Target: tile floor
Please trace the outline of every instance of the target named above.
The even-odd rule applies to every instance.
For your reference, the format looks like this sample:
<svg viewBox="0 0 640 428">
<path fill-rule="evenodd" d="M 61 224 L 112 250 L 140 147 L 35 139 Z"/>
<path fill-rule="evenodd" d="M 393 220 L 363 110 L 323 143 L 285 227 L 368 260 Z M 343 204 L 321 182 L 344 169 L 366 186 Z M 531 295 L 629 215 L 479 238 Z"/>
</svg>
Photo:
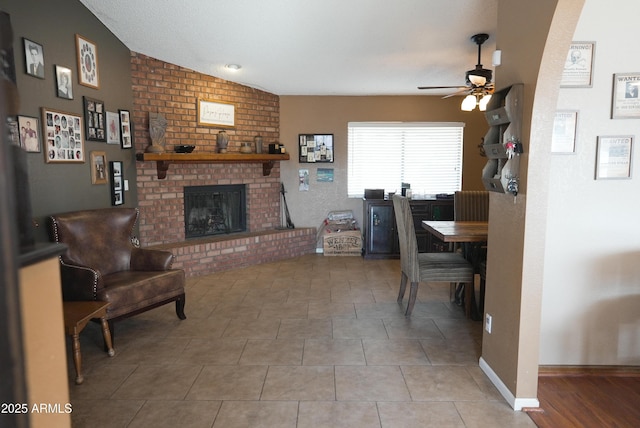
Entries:
<svg viewBox="0 0 640 428">
<path fill-rule="evenodd" d="M 478 366 L 482 329 L 481 323 L 465 319 L 461 308 L 449 302 L 449 284 L 422 284 L 411 319 L 404 318 L 404 308 L 395 303 L 400 276 L 398 260 L 364 260 L 359 257 L 308 256 L 188 279 L 186 320 L 179 321 L 171 304 L 116 323 L 115 341 L 116 355 L 112 359 L 102 352 L 101 332 L 93 322 L 81 334 L 85 382 L 78 386 L 72 382 L 75 374 L 69 358 L 70 399 L 73 406 L 73 427 L 215 427 L 354 427 L 536 427 L 525 413 L 513 412 Z"/>
</svg>

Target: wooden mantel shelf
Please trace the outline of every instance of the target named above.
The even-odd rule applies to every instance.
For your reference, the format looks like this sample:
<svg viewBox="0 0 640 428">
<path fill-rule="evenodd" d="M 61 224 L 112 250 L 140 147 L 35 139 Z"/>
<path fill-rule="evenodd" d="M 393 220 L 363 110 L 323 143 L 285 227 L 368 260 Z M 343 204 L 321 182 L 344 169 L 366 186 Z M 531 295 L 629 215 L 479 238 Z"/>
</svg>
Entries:
<svg viewBox="0 0 640 428">
<path fill-rule="evenodd" d="M 135 158 L 139 161 L 152 161 L 156 163 L 158 179 L 165 179 L 166 177 L 168 168 L 171 163 L 200 163 L 204 164 L 209 163 L 263 163 L 263 176 L 269 176 L 275 161 L 290 160 L 289 153 L 281 154 L 252 154 L 233 153 L 195 152 L 197 153 L 137 153 Z"/>
</svg>

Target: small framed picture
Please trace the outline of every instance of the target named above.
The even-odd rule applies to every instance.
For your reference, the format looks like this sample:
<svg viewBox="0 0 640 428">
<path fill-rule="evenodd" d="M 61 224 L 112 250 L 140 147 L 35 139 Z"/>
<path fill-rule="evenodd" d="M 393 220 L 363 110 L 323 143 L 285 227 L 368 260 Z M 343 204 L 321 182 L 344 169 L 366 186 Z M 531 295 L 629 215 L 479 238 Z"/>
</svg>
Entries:
<svg viewBox="0 0 640 428">
<path fill-rule="evenodd" d="M 575 148 L 577 127 L 578 113 L 577 111 L 558 111 L 555 113 L 551 147 L 551 153 L 560 153 L 571 154 L 575 153 Z"/>
<path fill-rule="evenodd" d="M 12 145 L 19 147 L 23 147 L 20 140 L 20 129 L 18 124 L 18 120 L 17 116 L 7 116 L 6 118 L 8 142 Z"/>
<path fill-rule="evenodd" d="M 27 116 L 18 116 L 18 126 L 19 130 L 20 146 L 28 152 L 35 153 L 41 153 L 41 146 L 40 127 L 38 118 Z"/>
<path fill-rule="evenodd" d="M 107 167 L 106 152 L 102 151 L 92 151 L 90 155 L 91 161 L 91 172 L 92 184 L 107 184 Z"/>
<path fill-rule="evenodd" d="M 123 165 L 123 161 L 110 161 L 109 165 L 111 181 L 111 185 L 112 205 L 116 206 L 124 204 L 124 188 Z"/>
<path fill-rule="evenodd" d="M 120 122 L 120 129 L 121 147 L 124 149 L 128 149 L 132 148 L 132 133 L 130 116 L 130 112 L 127 110 L 119 110 Z"/>
<path fill-rule="evenodd" d="M 631 165 L 633 136 L 599 136 L 597 142 L 597 151 L 595 179 L 627 179 L 631 178 Z"/>
<path fill-rule="evenodd" d="M 334 145 L 333 134 L 299 134 L 299 163 L 330 163 L 334 162 Z"/>
<path fill-rule="evenodd" d="M 47 163 L 85 163 L 84 151 L 84 147 L 82 135 L 82 117 L 73 113 L 69 113 L 50 109 L 44 107 L 41 108 L 43 125 L 42 124 L 43 134 L 46 142 L 45 159 Z"/>
<path fill-rule="evenodd" d="M 79 84 L 96 89 L 99 89 L 99 79 L 98 64 L 97 47 L 95 43 L 84 37 L 76 33 L 76 44 L 78 68 L 78 80 Z"/>
<path fill-rule="evenodd" d="M 84 104 L 85 128 L 85 138 L 89 141 L 97 141 L 106 142 L 106 127 L 105 110 L 103 101 L 84 96 L 83 98 Z"/>
<path fill-rule="evenodd" d="M 611 119 L 628 118 L 640 118 L 640 99 L 639 95 L 640 89 L 640 73 L 614 73 L 612 112 Z"/>
<path fill-rule="evenodd" d="M 72 74 L 71 69 L 57 65 L 55 66 L 56 78 L 56 93 L 59 98 L 68 99 L 70 100 L 73 99 Z"/>
<path fill-rule="evenodd" d="M 120 129 L 119 116 L 117 112 L 112 112 L 106 111 L 106 122 L 107 144 L 120 144 Z"/>
<path fill-rule="evenodd" d="M 43 79 L 45 78 L 44 67 L 44 54 L 42 45 L 29 39 L 23 38 L 25 57 L 25 73 L 31 76 Z"/>
<path fill-rule="evenodd" d="M 592 87 L 593 77 L 593 68 L 595 53 L 595 42 L 577 42 L 575 41 L 571 43 L 567 56 L 560 85 L 563 87 L 568 87 L 585 88 Z"/>
</svg>

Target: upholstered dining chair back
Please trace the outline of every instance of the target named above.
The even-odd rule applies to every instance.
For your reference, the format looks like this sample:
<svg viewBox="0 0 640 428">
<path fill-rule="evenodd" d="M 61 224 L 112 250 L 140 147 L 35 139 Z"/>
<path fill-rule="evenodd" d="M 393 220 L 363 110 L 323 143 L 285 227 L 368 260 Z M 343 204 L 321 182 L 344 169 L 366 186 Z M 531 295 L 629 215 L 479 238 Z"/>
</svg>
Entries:
<svg viewBox="0 0 640 428">
<path fill-rule="evenodd" d="M 410 282 L 420 282 L 420 273 L 418 255 L 418 247 L 414 223 L 409 201 L 407 198 L 399 195 L 395 195 L 392 197 L 396 219 L 396 224 L 398 232 L 401 260 L 401 268 L 403 273 L 406 274 Z"/>
<path fill-rule="evenodd" d="M 454 219 L 457 221 L 488 221 L 489 217 L 489 191 L 457 191 L 454 195 Z"/>
</svg>

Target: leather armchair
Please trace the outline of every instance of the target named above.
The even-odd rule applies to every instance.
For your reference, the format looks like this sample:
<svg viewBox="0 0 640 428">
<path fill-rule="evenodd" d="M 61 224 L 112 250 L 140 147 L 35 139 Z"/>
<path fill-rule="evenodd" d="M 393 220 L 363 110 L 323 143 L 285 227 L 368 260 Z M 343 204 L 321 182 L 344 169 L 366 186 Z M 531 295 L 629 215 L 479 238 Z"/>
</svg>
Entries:
<svg viewBox="0 0 640 428">
<path fill-rule="evenodd" d="M 67 245 L 67 251 L 60 256 L 63 301 L 96 300 L 110 302 L 106 317 L 113 338 L 113 322 L 171 302 L 175 301 L 177 317 L 185 319 L 184 309 L 185 303 L 185 274 L 183 270 L 171 269 L 174 255 L 167 251 L 138 248 L 132 244 L 132 233 L 140 212 L 132 208 L 109 208 L 107 209 L 86 210 L 59 214 L 50 216 L 50 231 L 53 241 Z"/>
</svg>

